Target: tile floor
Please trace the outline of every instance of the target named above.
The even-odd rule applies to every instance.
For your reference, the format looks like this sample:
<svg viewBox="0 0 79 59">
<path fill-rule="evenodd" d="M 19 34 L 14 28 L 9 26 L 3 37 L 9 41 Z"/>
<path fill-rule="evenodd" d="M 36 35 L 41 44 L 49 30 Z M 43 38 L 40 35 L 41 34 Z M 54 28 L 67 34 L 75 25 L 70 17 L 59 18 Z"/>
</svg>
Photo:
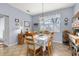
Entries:
<svg viewBox="0 0 79 59">
<path fill-rule="evenodd" d="M 19 45 L 8 47 L 6 47 L 0 48 L 0 56 L 26 56 L 26 51 L 27 53 L 26 49 L 26 45 L 25 44 L 21 46 Z M 62 44 L 58 43 L 54 43 L 53 46 L 54 47 L 53 52 L 53 56 L 71 56 L 71 50 L 66 46 Z"/>
<path fill-rule="evenodd" d="M 71 50 L 68 46 L 58 43 L 54 43 L 54 44 L 53 48 L 54 46 L 53 52 L 53 56 L 72 56 Z"/>
</svg>

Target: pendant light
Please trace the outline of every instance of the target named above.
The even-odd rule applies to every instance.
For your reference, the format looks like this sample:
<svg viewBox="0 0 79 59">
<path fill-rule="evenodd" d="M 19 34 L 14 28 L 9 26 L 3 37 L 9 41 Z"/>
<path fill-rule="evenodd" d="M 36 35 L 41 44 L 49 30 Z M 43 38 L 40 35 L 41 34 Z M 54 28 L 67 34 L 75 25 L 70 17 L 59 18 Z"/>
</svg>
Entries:
<svg viewBox="0 0 79 59">
<path fill-rule="evenodd" d="M 44 3 L 42 3 L 42 20 L 44 20 Z"/>
</svg>

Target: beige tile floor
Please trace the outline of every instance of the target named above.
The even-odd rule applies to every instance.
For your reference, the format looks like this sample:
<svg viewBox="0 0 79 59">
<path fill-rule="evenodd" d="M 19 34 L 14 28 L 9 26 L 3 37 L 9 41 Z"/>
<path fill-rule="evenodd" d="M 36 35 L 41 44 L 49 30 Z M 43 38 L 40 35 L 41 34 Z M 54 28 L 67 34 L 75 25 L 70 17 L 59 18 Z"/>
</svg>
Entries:
<svg viewBox="0 0 79 59">
<path fill-rule="evenodd" d="M 71 50 L 68 46 L 58 43 L 54 43 L 54 44 L 53 48 L 54 46 L 53 52 L 53 56 L 71 56 L 72 54 L 71 55 Z"/>
<path fill-rule="evenodd" d="M 21 46 L 19 45 L 8 47 L 6 47 L 0 48 L 0 56 L 26 56 L 26 51 L 27 53 L 26 48 L 26 44 L 25 44 Z M 54 43 L 53 46 L 54 47 L 53 50 L 53 56 L 71 56 L 71 50 L 66 46 L 62 44 L 58 43 Z"/>
</svg>

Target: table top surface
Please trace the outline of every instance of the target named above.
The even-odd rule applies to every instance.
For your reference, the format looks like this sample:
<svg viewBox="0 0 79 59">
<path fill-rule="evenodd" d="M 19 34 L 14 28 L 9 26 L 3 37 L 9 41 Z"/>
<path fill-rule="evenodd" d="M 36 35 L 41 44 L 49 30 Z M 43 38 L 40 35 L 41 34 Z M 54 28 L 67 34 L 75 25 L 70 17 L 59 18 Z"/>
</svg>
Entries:
<svg viewBox="0 0 79 59">
<path fill-rule="evenodd" d="M 35 35 L 34 38 L 38 40 L 47 40 L 49 37 L 49 35 L 43 35 L 37 34 L 39 35 Z"/>
<path fill-rule="evenodd" d="M 74 35 L 70 34 L 69 35 L 69 36 L 75 39 L 79 39 L 79 36 Z"/>
</svg>

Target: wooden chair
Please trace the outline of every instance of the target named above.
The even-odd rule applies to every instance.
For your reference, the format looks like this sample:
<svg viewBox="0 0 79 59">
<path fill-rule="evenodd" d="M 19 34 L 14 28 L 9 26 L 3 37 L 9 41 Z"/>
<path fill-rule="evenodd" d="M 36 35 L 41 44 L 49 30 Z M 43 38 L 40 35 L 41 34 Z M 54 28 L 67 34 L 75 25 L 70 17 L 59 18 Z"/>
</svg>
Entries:
<svg viewBox="0 0 79 59">
<path fill-rule="evenodd" d="M 26 33 L 26 38 L 27 50 L 27 55 L 30 54 L 36 56 L 37 56 L 42 54 L 42 47 L 41 47 L 35 43 L 35 40 L 33 36 L 35 35 L 32 33 Z"/>
<path fill-rule="evenodd" d="M 52 44 L 51 40 L 49 40 L 48 45 L 48 54 L 49 56 L 52 55 Z"/>
<path fill-rule="evenodd" d="M 53 44 L 52 46 L 53 42 L 52 41 L 54 33 L 51 33 L 50 38 L 48 40 L 48 45 L 46 47 L 46 51 L 50 57 L 53 53 Z"/>
<path fill-rule="evenodd" d="M 47 31 L 44 31 L 44 34 L 49 34 L 51 32 Z"/>
<path fill-rule="evenodd" d="M 24 40 L 23 35 L 21 32 L 19 35 L 18 33 L 18 44 L 20 45 L 24 44 Z"/>
<path fill-rule="evenodd" d="M 67 30 L 64 30 L 63 33 L 63 42 L 65 45 L 69 45 L 69 37 L 68 33 L 71 33 Z"/>
</svg>

